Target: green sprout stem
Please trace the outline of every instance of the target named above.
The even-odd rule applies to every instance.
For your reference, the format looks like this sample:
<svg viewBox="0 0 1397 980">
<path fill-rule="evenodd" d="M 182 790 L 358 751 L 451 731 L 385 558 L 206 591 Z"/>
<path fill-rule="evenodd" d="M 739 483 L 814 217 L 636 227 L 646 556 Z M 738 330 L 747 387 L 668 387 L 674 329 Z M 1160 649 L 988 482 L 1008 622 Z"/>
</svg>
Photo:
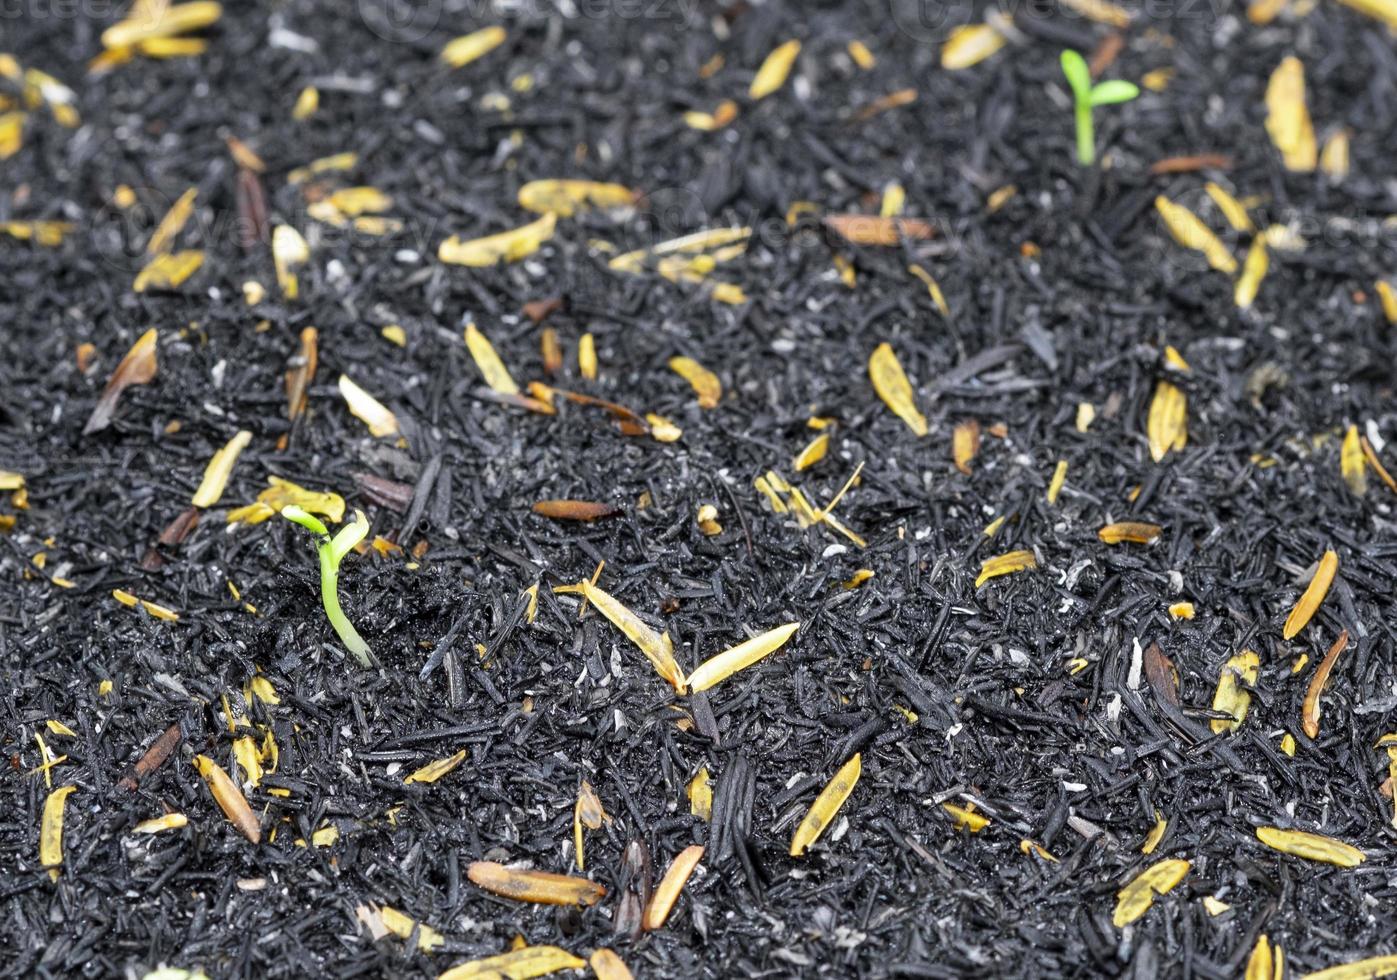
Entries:
<svg viewBox="0 0 1397 980">
<path fill-rule="evenodd" d="M 341 609 L 338 596 L 338 568 L 341 561 L 368 533 L 369 526 L 366 516 L 360 511 L 356 511 L 355 520 L 344 527 L 332 538 L 324 524 L 299 506 L 291 505 L 282 509 L 281 513 L 283 517 L 306 528 L 316 535 L 321 577 L 322 604 L 328 619 L 345 646 L 365 668 L 371 666 L 370 648 Z"/>
<path fill-rule="evenodd" d="M 1092 166 L 1095 158 L 1095 142 L 1092 109 L 1097 106 L 1123 103 L 1139 96 L 1139 90 L 1133 83 L 1117 80 L 1109 80 L 1093 86 L 1089 65 L 1079 52 L 1065 49 L 1061 54 L 1061 68 L 1073 93 L 1077 154 L 1078 161 L 1083 166 Z"/>
<path fill-rule="evenodd" d="M 1094 126 L 1092 116 L 1092 108 L 1089 102 L 1078 101 L 1075 106 L 1076 133 L 1077 153 L 1079 163 L 1084 166 L 1091 166 L 1094 162 Z"/>
</svg>

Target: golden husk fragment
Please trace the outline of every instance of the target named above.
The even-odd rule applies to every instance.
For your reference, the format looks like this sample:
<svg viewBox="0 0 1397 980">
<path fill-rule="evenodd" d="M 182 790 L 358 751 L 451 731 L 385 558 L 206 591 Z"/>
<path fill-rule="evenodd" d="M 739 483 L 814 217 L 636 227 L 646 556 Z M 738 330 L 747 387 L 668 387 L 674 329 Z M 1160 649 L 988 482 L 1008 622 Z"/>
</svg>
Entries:
<svg viewBox="0 0 1397 980">
<path fill-rule="evenodd" d="M 185 814 L 178 812 L 164 814 L 159 817 L 149 819 L 136 824 L 132 829 L 132 833 L 145 834 L 149 835 L 164 832 L 170 830 L 182 828 L 188 824 L 188 820 Z"/>
<path fill-rule="evenodd" d="M 1267 935 L 1262 934 L 1258 938 L 1248 959 L 1243 980 L 1284 980 L 1284 955 L 1280 946 L 1273 947 Z"/>
<path fill-rule="evenodd" d="M 798 472 L 804 471 L 817 463 L 824 458 L 827 453 L 830 439 L 828 432 L 819 435 L 813 440 L 798 454 L 792 459 L 792 466 Z"/>
<path fill-rule="evenodd" d="M 105 30 L 101 37 L 103 47 L 110 50 L 134 45 L 145 40 L 168 37 L 197 30 L 217 22 L 221 16 L 222 8 L 219 3 L 208 0 L 197 0 L 193 2 L 171 5 L 164 3 L 134 4 L 128 17 Z"/>
<path fill-rule="evenodd" d="M 393 207 L 393 197 L 373 186 L 356 186 L 337 190 L 324 199 L 335 211 L 346 217 L 355 217 L 365 214 L 375 214 L 384 212 Z"/>
<path fill-rule="evenodd" d="M 240 430 L 223 447 L 216 451 L 206 468 L 202 480 L 191 501 L 194 507 L 207 508 L 215 506 L 221 498 L 239 456 L 251 441 L 252 435 L 250 431 Z"/>
<path fill-rule="evenodd" d="M 249 679 L 246 689 L 246 697 L 251 704 L 255 699 L 269 705 L 276 705 L 281 703 L 281 699 L 277 694 L 274 686 L 266 676 L 258 674 Z M 235 599 L 240 598 L 236 594 Z"/>
<path fill-rule="evenodd" d="M 1269 268 L 1269 255 L 1264 238 L 1258 235 L 1252 242 L 1244 261 L 1242 273 L 1238 279 L 1234 289 L 1234 303 L 1240 309 L 1249 309 L 1253 304 L 1261 284 Z"/>
<path fill-rule="evenodd" d="M 464 963 L 439 974 L 438 980 L 525 980 L 561 971 L 582 969 L 587 965 L 585 961 L 556 946 L 523 946 L 506 953 Z"/>
<path fill-rule="evenodd" d="M 713 796 L 712 781 L 707 767 L 701 767 L 689 783 L 687 789 L 691 814 L 705 821 L 711 820 Z"/>
<path fill-rule="evenodd" d="M 1189 861 L 1182 859 L 1166 859 L 1151 866 L 1143 871 L 1120 891 L 1113 915 L 1113 924 L 1119 929 L 1141 918 L 1152 906 L 1156 895 L 1164 895 L 1174 888 L 1189 872 L 1191 865 Z"/>
<path fill-rule="evenodd" d="M 1191 367 L 1179 351 L 1172 345 L 1166 345 L 1163 354 L 1163 358 L 1166 368 L 1186 373 L 1191 371 Z"/>
<path fill-rule="evenodd" d="M 1170 201 L 1162 195 L 1155 198 L 1156 209 L 1172 236 L 1179 245 L 1202 253 L 1212 268 L 1230 275 L 1237 271 L 1237 262 L 1224 243 L 1188 208 Z"/>
<path fill-rule="evenodd" d="M 708 132 L 717 130 L 726 126 L 734 120 L 738 113 L 738 106 L 733 100 L 724 100 L 717 105 L 712 113 L 694 110 L 686 111 L 683 115 L 683 119 L 686 125 L 696 130 Z"/>
<path fill-rule="evenodd" d="M 1205 191 L 1217 206 L 1234 230 L 1246 233 L 1254 233 L 1256 229 L 1247 212 L 1245 206 L 1231 194 L 1219 185 L 1211 181 L 1205 184 Z"/>
<path fill-rule="evenodd" d="M 1397 0 L 1339 0 L 1344 4 L 1359 12 L 1384 22 L 1392 29 L 1397 30 Z"/>
<path fill-rule="evenodd" d="M 53 790 L 46 798 L 41 819 L 39 852 L 41 865 L 49 870 L 50 879 L 56 881 L 59 875 L 58 868 L 63 862 L 62 838 L 66 798 L 78 789 L 73 784 Z"/>
<path fill-rule="evenodd" d="M 1256 828 L 1256 836 L 1262 843 L 1275 850 L 1308 860 L 1348 868 L 1356 867 L 1364 861 L 1366 856 L 1362 851 L 1345 843 L 1323 835 L 1301 831 L 1266 826 Z"/>
<path fill-rule="evenodd" d="M 301 184 L 313 177 L 326 173 L 347 171 L 353 168 L 358 162 L 358 154 L 353 152 L 343 152 L 314 160 L 309 165 L 292 170 L 287 177 L 289 184 Z"/>
<path fill-rule="evenodd" d="M 1265 128 L 1276 148 L 1281 154 L 1286 169 L 1293 172 L 1312 172 L 1317 164 L 1317 147 L 1315 133 L 1306 103 L 1304 67 L 1299 58 L 1292 55 L 1284 58 L 1270 76 L 1265 96 L 1267 112 Z"/>
<path fill-rule="evenodd" d="M 453 755 L 433 761 L 413 772 L 404 779 L 405 784 L 419 783 L 424 784 L 434 783 L 455 769 L 465 760 L 466 750 L 462 749 Z"/>
<path fill-rule="evenodd" d="M 31 241 L 46 247 L 56 247 L 62 244 L 64 237 L 74 231 L 76 227 L 73 223 L 53 221 L 10 221 L 0 223 L 0 233 L 5 233 L 18 240 Z M 0 114 L 0 161 L 7 157 L 5 150 L 7 120 L 11 117 L 22 117 L 21 113 Z"/>
<path fill-rule="evenodd" d="M 1046 501 L 1050 506 L 1055 505 L 1062 489 L 1065 484 L 1069 463 L 1065 460 L 1058 460 L 1054 472 L 1046 492 Z"/>
<path fill-rule="evenodd" d="M 693 693 L 705 691 L 723 680 L 752 665 L 784 646 L 799 628 L 800 623 L 794 622 L 778 627 L 736 645 L 704 662 L 687 678 L 687 685 Z"/>
<path fill-rule="evenodd" d="M 255 739 L 250 736 L 244 736 L 234 740 L 233 748 L 235 761 L 245 774 L 243 785 L 255 788 L 259 785 L 263 775 L 262 756 Z"/>
<path fill-rule="evenodd" d="M 855 753 L 840 769 L 822 790 L 794 832 L 789 850 L 790 856 L 801 856 L 814 844 L 829 825 L 859 780 L 861 773 L 861 753 Z"/>
<path fill-rule="evenodd" d="M 591 906 L 606 895 L 605 886 L 585 878 L 531 870 L 516 870 L 495 862 L 477 860 L 468 867 L 468 878 L 479 887 L 494 894 L 524 902 L 539 904 Z"/>
<path fill-rule="evenodd" d="M 846 590 L 852 590 L 857 588 L 865 582 L 875 577 L 874 571 L 866 568 L 862 568 L 855 571 L 850 578 L 846 580 L 842 583 L 842 587 Z"/>
<path fill-rule="evenodd" d="M 1212 703 L 1213 710 L 1225 713 L 1230 716 L 1230 720 L 1215 718 L 1209 722 L 1213 733 L 1235 732 L 1244 720 L 1251 702 L 1250 688 L 1255 685 L 1259 673 L 1260 659 L 1254 651 L 1246 650 L 1230 658 L 1221 668 L 1218 685 Z"/>
<path fill-rule="evenodd" d="M 1298 980 L 1372 980 L 1397 974 L 1397 954 L 1387 954 L 1338 965 L 1303 975 Z M 1341 0 L 1351 6 L 1358 7 L 1358 0 Z M 1397 28 L 1397 11 L 1390 18 L 1390 22 Z"/>
<path fill-rule="evenodd" d="M 1114 545 L 1124 542 L 1143 544 L 1149 544 L 1158 538 L 1163 531 L 1159 525 L 1141 522 L 1116 522 L 1100 528 L 1097 533 L 1100 540 L 1107 544 Z"/>
<path fill-rule="evenodd" d="M 801 49 L 801 43 L 797 40 L 790 40 L 780 45 L 767 56 L 755 75 L 749 87 L 749 97 L 754 101 L 762 99 L 775 92 L 783 86 Z"/>
<path fill-rule="evenodd" d="M 159 254 L 140 270 L 133 282 L 132 288 L 135 293 L 143 293 L 151 289 L 166 290 L 176 289 L 201 268 L 205 257 L 204 252 L 200 250 L 188 250 L 175 253 Z"/>
<path fill-rule="evenodd" d="M 488 386 L 493 390 L 505 394 L 517 394 L 520 390 L 493 346 L 485 335 L 480 332 L 473 322 L 467 324 L 464 333 L 465 342 L 470 353 Z"/>
<path fill-rule="evenodd" d="M 460 68 L 476 60 L 493 50 L 506 40 L 507 34 L 504 28 L 499 26 L 490 26 L 453 39 L 444 46 L 439 57 L 442 62 L 453 68 Z"/>
<path fill-rule="evenodd" d="M 418 933 L 417 948 L 424 952 L 430 952 L 444 943 L 444 938 L 439 932 L 424 923 L 418 922 L 400 911 L 389 906 L 383 906 L 378 910 L 383 925 L 390 932 L 402 939 L 407 940 L 416 928 Z"/>
<path fill-rule="evenodd" d="M 649 427 L 649 433 L 656 441 L 668 443 L 676 441 L 682 437 L 682 430 L 669 419 L 656 413 L 646 413 L 645 420 Z"/>
<path fill-rule="evenodd" d="M 953 461 L 958 471 L 966 475 L 972 474 L 970 464 L 980 452 L 981 430 L 977 420 L 971 419 L 957 424 L 953 430 L 952 445 Z"/>
<path fill-rule="evenodd" d="M 1380 305 L 1385 318 L 1389 324 L 1397 325 L 1397 292 L 1387 280 L 1377 280 L 1374 286 L 1379 298 Z"/>
<path fill-rule="evenodd" d="M 153 256 L 168 252 L 174 239 L 183 228 L 192 214 L 198 188 L 190 188 L 179 197 L 159 222 L 146 247 L 146 253 Z"/>
<path fill-rule="evenodd" d="M 313 86 L 305 86 L 299 92 L 291 112 L 291 118 L 295 121 L 303 121 L 311 117 L 318 111 L 320 102 L 318 89 Z"/>
<path fill-rule="evenodd" d="M 934 304 L 943 317 L 950 318 L 951 312 L 944 295 L 938 283 L 928 270 L 917 264 L 908 265 L 908 271 L 926 285 L 928 293 Z"/>
<path fill-rule="evenodd" d="M 577 352 L 579 373 L 587 380 L 595 380 L 598 373 L 598 359 L 596 351 L 595 338 L 591 332 L 585 332 L 580 339 Z"/>
<path fill-rule="evenodd" d="M 1340 183 L 1347 178 L 1350 168 L 1349 134 L 1347 129 L 1341 129 L 1334 132 L 1326 142 L 1320 154 L 1319 165 L 1322 172 L 1334 183 Z"/>
<path fill-rule="evenodd" d="M 0 112 L 0 162 L 17 154 L 23 145 L 23 129 L 27 116 L 23 111 Z M 8 233 L 18 238 L 30 237 L 23 228 L 16 234 L 17 223 L 8 223 L 3 226 Z"/>
<path fill-rule="evenodd" d="M 879 212 L 881 217 L 896 217 L 903 212 L 906 202 L 906 191 L 902 184 L 896 181 L 892 181 L 884 186 Z"/>
<path fill-rule="evenodd" d="M 520 206 L 526 210 L 541 214 L 552 213 L 560 217 L 570 217 L 579 212 L 596 208 L 608 209 L 629 206 L 634 202 L 637 196 L 636 192 L 620 184 L 571 179 L 548 179 L 531 181 L 520 188 L 517 198 Z"/>
<path fill-rule="evenodd" d="M 1350 491 L 1356 496 L 1363 497 L 1367 491 L 1366 468 L 1366 460 L 1357 425 L 1351 424 L 1346 431 L 1341 450 L 1341 474 Z"/>
<path fill-rule="evenodd" d="M 623 272 L 641 272 L 647 257 L 669 255 L 697 255 L 730 246 L 732 251 L 723 251 L 720 258 L 714 261 L 726 261 L 743 253 L 752 229 L 748 226 L 736 227 L 719 227 L 706 229 L 665 241 L 648 248 L 625 253 L 609 260 L 608 267 Z"/>
<path fill-rule="evenodd" d="M 1315 572 L 1309 584 L 1286 619 L 1282 633 L 1284 639 L 1290 640 L 1307 625 L 1319 608 L 1327 594 L 1337 572 L 1339 564 L 1338 555 L 1332 550 L 1326 550 L 1319 562 Z"/>
<path fill-rule="evenodd" d="M 958 831 L 964 830 L 970 833 L 977 833 L 989 825 L 991 820 L 976 810 L 973 804 L 965 807 L 947 802 L 941 804 L 942 808 L 953 817 L 953 828 Z"/>
<path fill-rule="evenodd" d="M 950 71 L 964 70 L 990 57 L 1005 46 L 1007 38 L 993 26 L 987 23 L 955 26 L 942 48 L 940 59 L 942 69 Z"/>
<path fill-rule="evenodd" d="M 608 948 L 598 948 L 590 955 L 588 963 L 599 980 L 634 980 L 633 974 L 617 954 Z"/>
<path fill-rule="evenodd" d="M 261 523 L 279 514 L 284 507 L 295 505 L 310 513 L 326 516 L 335 524 L 342 520 L 345 507 L 344 499 L 335 493 L 310 491 L 286 480 L 268 475 L 269 488 L 258 494 L 257 502 L 229 512 L 227 518 L 228 524 L 241 523 L 252 525 Z"/>
<path fill-rule="evenodd" d="M 155 618 L 171 622 L 179 620 L 179 615 L 171 609 L 147 600 L 140 599 L 122 589 L 114 589 L 111 596 L 125 606 L 132 607 L 139 605 L 149 614 Z"/>
<path fill-rule="evenodd" d="M 1161 842 L 1168 828 L 1168 820 L 1156 809 L 1156 822 L 1142 844 L 1141 853 L 1145 855 L 1151 855 Z"/>
<path fill-rule="evenodd" d="M 1157 385 L 1150 406 L 1147 419 L 1147 434 L 1151 458 L 1159 463 L 1169 451 L 1181 451 L 1187 444 L 1187 399 L 1184 391 L 1169 381 L 1161 380 Z"/>
<path fill-rule="evenodd" d="M 365 423 L 373 436 L 380 437 L 398 434 L 399 426 L 396 417 L 390 410 L 347 376 L 342 374 L 338 381 L 338 388 L 351 413 Z"/>
<path fill-rule="evenodd" d="M 868 366 L 870 378 L 875 390 L 887 406 L 912 429 L 917 436 L 926 436 L 929 430 L 927 420 L 916 408 L 911 385 L 891 345 L 885 342 L 879 345 L 871 355 Z"/>
<path fill-rule="evenodd" d="M 1036 557 L 1031 550 L 1017 550 L 984 560 L 974 586 L 978 588 L 990 579 L 1037 567 Z"/>
<path fill-rule="evenodd" d="M 696 515 L 696 524 L 703 534 L 710 537 L 720 535 L 723 529 L 721 524 L 718 520 L 719 511 L 713 504 L 703 504 L 698 509 Z"/>
<path fill-rule="evenodd" d="M 606 592 L 588 582 L 583 582 L 580 586 L 584 598 L 593 605 L 614 625 L 624 633 L 647 658 L 661 678 L 671 684 L 676 693 L 682 694 L 686 691 L 683 674 L 674 658 L 672 642 L 667 632 L 658 634 L 634 613 Z"/>
<path fill-rule="evenodd" d="M 668 364 L 669 368 L 690 383 L 695 393 L 701 408 L 710 409 L 717 407 L 722 393 L 722 387 L 719 378 L 696 360 L 683 356 L 676 356 L 669 359 Z"/>
<path fill-rule="evenodd" d="M 644 913 L 643 924 L 647 932 L 663 927 L 684 887 L 705 851 L 703 845 L 691 845 L 683 850 L 673 861 L 657 886 Z"/>
<path fill-rule="evenodd" d="M 283 296 L 288 299 L 296 299 L 299 294 L 299 285 L 296 270 L 310 260 L 309 245 L 299 231 L 288 225 L 278 225 L 273 229 L 272 240 L 272 248 L 276 277 Z"/>
<path fill-rule="evenodd" d="M 552 238 L 556 227 L 557 215 L 551 212 L 528 224 L 492 235 L 465 241 L 454 235 L 442 241 L 438 249 L 438 258 L 443 263 L 474 267 L 490 267 L 502 262 L 514 262 L 531 255 Z"/>
<path fill-rule="evenodd" d="M 255 845 L 261 839 L 261 828 L 256 816 L 239 788 L 223 769 L 208 756 L 196 755 L 193 761 L 200 775 L 208 785 L 215 801 L 233 826 Z"/>
<path fill-rule="evenodd" d="M 1108 0 L 1063 0 L 1065 6 L 1088 19 L 1115 28 L 1124 28 L 1130 25 L 1134 17 L 1132 12 Z"/>
</svg>

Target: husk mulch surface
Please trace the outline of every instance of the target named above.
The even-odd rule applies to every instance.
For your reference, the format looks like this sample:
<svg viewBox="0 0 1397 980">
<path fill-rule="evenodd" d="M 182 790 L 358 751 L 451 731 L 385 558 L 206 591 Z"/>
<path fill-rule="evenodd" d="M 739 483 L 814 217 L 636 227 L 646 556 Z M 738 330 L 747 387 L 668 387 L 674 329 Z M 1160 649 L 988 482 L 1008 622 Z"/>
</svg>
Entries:
<svg viewBox="0 0 1397 980">
<path fill-rule="evenodd" d="M 375 3 L 230 4 L 198 58 L 134 61 L 97 77 L 85 72 L 116 9 L 89 20 L 56 7 L 5 14 L 1 49 L 73 87 L 82 124 L 70 131 L 37 110 L 3 176 L 0 218 L 71 220 L 78 228 L 56 249 L 0 237 L 0 467 L 26 476 L 29 503 L 0 542 L 0 745 L 0 970 L 11 976 L 136 976 L 165 963 L 222 977 L 421 976 L 525 942 L 617 950 L 637 976 L 1236 976 L 1264 932 L 1297 974 L 1395 948 L 1393 815 L 1378 738 L 1394 726 L 1392 494 L 1372 472 L 1361 500 L 1340 479 L 1339 442 L 1347 426 L 1392 439 L 1393 337 L 1371 290 L 1392 269 L 1397 58 L 1381 24 L 1329 1 L 1255 28 L 1239 4 L 1154 6 L 1129 30 L 1110 78 L 1174 67 L 1168 89 L 1096 113 L 1105 169 L 1076 167 L 1057 53 L 1070 40 L 1089 53 L 1109 31 L 1065 11 L 1019 12 L 1025 39 L 965 72 L 939 68 L 940 40 L 879 5 L 663 4 L 650 11 L 428 5 L 395 22 Z M 381 664 L 353 667 L 323 615 L 311 538 L 282 519 L 226 530 L 226 510 L 252 501 L 270 474 L 342 495 L 405 551 L 345 559 L 342 601 Z M 1163 193 L 1225 228 L 1201 190 L 1207 178 L 1254 197 L 1258 224 L 1292 224 L 1307 248 L 1277 253 L 1252 311 L 1233 305 L 1232 282 L 1167 237 L 1151 203 Z M 619 182 L 648 194 L 634 218 L 580 214 L 529 259 L 487 270 L 441 265 L 436 244 L 523 225 L 514 194 L 525 180 L 572 176 Z M 486 397 L 460 330 L 474 320 L 520 381 L 543 377 L 539 331 L 523 304 L 551 299 L 567 365 L 555 383 L 673 419 L 679 442 L 622 435 L 604 413 L 567 403 L 546 417 Z M 685 670 L 753 633 L 798 620 L 790 646 L 701 696 L 677 698 L 616 628 L 551 587 L 586 579 L 605 560 L 599 585 L 668 634 Z M 1263 129 L 1265 80 L 1287 53 L 1302 58 L 1316 128 L 1354 131 L 1348 180 L 1285 172 Z M 587 873 L 610 893 L 588 910 L 523 905 L 483 893 L 465 877 L 476 859 L 573 871 L 573 806 L 585 778 L 612 819 L 587 835 Z M 609 271 L 594 238 L 628 249 L 736 222 L 755 227 L 749 251 L 717 272 L 749 297 L 729 306 L 699 285 Z M 263 155 L 269 214 L 311 240 L 298 301 L 279 297 L 266 244 L 240 249 L 230 134 Z M 326 186 L 372 185 L 392 195 L 403 232 L 378 238 L 316 225 L 288 171 L 347 149 L 361 160 Z M 248 797 L 264 831 L 254 847 L 225 820 L 190 760 L 201 752 L 235 773 L 224 696 L 235 714 L 274 733 L 280 764 Z M 868 546 L 772 512 L 752 484 L 811 440 L 810 415 L 836 418 L 829 456 L 797 480 L 817 506 L 866 464 L 836 513 Z M 709 848 L 667 926 L 645 935 L 615 932 L 623 854 L 640 840 L 656 877 L 690 843 Z M 786 209 L 872 213 L 893 179 L 938 236 L 892 248 L 853 248 Z M 176 291 L 131 292 L 152 225 L 187 187 L 200 193 L 180 247 L 206 250 L 205 267 Z M 1154 464 L 1143 431 L 1166 344 L 1187 359 L 1188 447 Z M 174 548 L 156 540 L 185 509 L 211 455 L 241 428 L 254 433 L 220 503 Z M 115 363 L 148 327 L 160 329 L 158 377 L 125 393 L 106 431 L 81 431 Z M 788 857 L 789 836 L 824 782 L 857 750 L 863 779 L 808 856 Z M 1222 664 L 1244 648 L 1262 658 L 1249 716 L 1236 733 L 1213 735 L 1208 714 Z M 920 440 L 877 398 L 865 365 L 882 341 L 896 349 L 932 429 Z M 1187 858 L 1191 873 L 1133 926 L 1112 926 L 1117 890 L 1161 858 Z M 1276 853 L 1254 836 L 1262 824 L 1320 832 L 1363 849 L 1368 860 L 1347 870 Z M 38 863 L 45 781 L 35 731 L 61 756 L 52 785 L 71 785 L 58 881 Z M 355 908 L 389 904 L 445 935 L 433 954 L 366 933 Z M 1341 558 L 1337 582 L 1311 625 L 1288 643 L 1279 628 L 1326 547 Z M 282 375 L 308 325 L 320 330 L 320 362 L 304 419 L 287 423 Z M 404 439 L 372 439 L 334 385 L 346 372 L 399 417 Z M 1301 731 L 1300 706 L 1315 665 L 1343 628 L 1352 638 L 1325 691 L 1319 737 Z M 751 105 L 746 84 L 766 53 L 791 36 L 805 45 L 782 91 Z M 498 21 L 510 31 L 503 47 L 455 72 L 435 60 L 449 38 Z M 1179 707 L 1131 674 L 1136 645 L 1157 644 L 1179 671 Z M 529 508 L 547 497 L 610 502 L 621 515 L 586 525 L 545 520 Z M 723 379 L 722 404 L 706 412 L 666 361 L 693 356 Z M 1131 518 L 1164 527 L 1154 546 L 1102 544 L 1098 527 Z M 951 463 L 951 429 L 974 418 L 986 434 L 969 476 Z M 1040 567 L 973 586 L 982 559 L 1034 549 Z M 1156 160 L 1204 152 L 1231 158 L 1226 169 L 1152 176 Z M 732 96 L 742 109 L 730 127 L 703 134 L 680 119 Z M 711 824 L 691 814 L 685 786 L 706 765 L 716 790 Z M 174 724 L 180 745 L 154 772 L 131 781 L 134 763 Z M 465 748 L 465 763 L 435 784 L 404 785 L 408 772 Z M 937 276 L 953 314 L 945 320 L 906 266 L 915 260 Z M 993 822 L 975 835 L 957 829 L 941 803 L 973 804 Z M 185 829 L 137 838 L 131 827 L 170 809 L 189 816 Z M 597 340 L 598 379 L 579 378 L 574 351 L 586 330 Z M 117 603 L 115 588 L 176 610 L 177 623 Z M 308 121 L 290 119 L 297 91 L 314 83 L 322 104 Z M 916 102 L 859 118 L 874 99 L 910 86 Z M 258 671 L 281 696 L 276 706 L 243 698 Z M 1140 853 L 1158 812 L 1170 826 L 1154 855 Z M 1070 467 L 1056 506 L 1044 494 L 1058 459 Z M 704 536 L 693 517 L 716 504 L 723 533 Z M 857 37 L 878 57 L 865 72 L 844 51 Z M 137 191 L 135 217 L 110 205 L 120 183 Z M 340 832 L 330 847 L 296 846 L 327 825 Z M 523 591 L 538 582 L 538 619 L 525 623 Z M 990 214 L 986 195 L 1011 183 L 1018 193 Z M 856 287 L 841 283 L 831 255 L 854 262 Z M 1079 401 L 1097 407 L 1088 432 L 1073 426 Z M 250 309 L 240 287 L 252 278 L 268 293 Z M 97 348 L 87 374 L 74 363 L 81 342 Z M 1197 617 L 1174 621 L 1166 607 L 1186 599 Z M 405 349 L 379 334 L 402 325 Z"/>
</svg>

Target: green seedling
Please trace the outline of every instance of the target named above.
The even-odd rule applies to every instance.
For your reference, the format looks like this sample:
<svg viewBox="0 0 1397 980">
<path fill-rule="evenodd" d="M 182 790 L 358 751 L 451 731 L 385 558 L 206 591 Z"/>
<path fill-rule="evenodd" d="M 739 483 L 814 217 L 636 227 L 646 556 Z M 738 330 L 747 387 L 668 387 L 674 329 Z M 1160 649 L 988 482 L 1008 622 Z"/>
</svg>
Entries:
<svg viewBox="0 0 1397 980">
<path fill-rule="evenodd" d="M 338 569 L 341 561 L 368 533 L 369 523 L 362 511 L 356 511 L 354 521 L 346 525 L 332 538 L 326 526 L 317 518 L 298 506 L 290 505 L 280 510 L 283 517 L 308 529 L 318 537 L 317 545 L 320 564 L 322 603 L 327 616 L 342 642 L 364 667 L 371 667 L 370 648 L 341 609 L 338 597 Z"/>
<path fill-rule="evenodd" d="M 1061 67 L 1074 96 L 1078 161 L 1084 166 L 1092 166 L 1095 156 L 1095 144 L 1092 111 L 1094 107 L 1127 102 L 1138 97 L 1140 93 L 1138 87 L 1132 83 L 1118 80 L 1108 80 L 1093 86 L 1088 64 L 1079 52 L 1069 49 L 1061 52 Z"/>
</svg>

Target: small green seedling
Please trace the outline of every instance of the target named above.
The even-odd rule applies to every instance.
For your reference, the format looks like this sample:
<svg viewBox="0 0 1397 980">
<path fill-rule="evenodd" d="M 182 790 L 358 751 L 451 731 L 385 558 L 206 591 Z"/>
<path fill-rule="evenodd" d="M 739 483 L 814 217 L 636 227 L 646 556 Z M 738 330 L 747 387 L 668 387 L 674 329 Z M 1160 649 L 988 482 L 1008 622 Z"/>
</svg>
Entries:
<svg viewBox="0 0 1397 980">
<path fill-rule="evenodd" d="M 1061 68 L 1074 94 L 1078 161 L 1085 167 L 1094 164 L 1095 152 L 1094 129 L 1091 110 L 1097 106 L 1123 103 L 1137 98 L 1140 93 L 1137 86 L 1129 82 L 1117 80 L 1109 80 L 1093 86 L 1089 66 L 1080 53 L 1069 49 L 1061 52 Z"/>
<path fill-rule="evenodd" d="M 369 523 L 362 511 L 356 511 L 354 521 L 346 525 L 332 538 L 322 522 L 299 506 L 289 505 L 280 510 L 283 517 L 306 528 L 318 536 L 318 550 L 320 563 L 322 602 L 326 615 L 345 646 L 365 668 L 371 666 L 370 649 L 341 609 L 337 590 L 338 568 L 341 561 L 368 533 Z"/>
</svg>

